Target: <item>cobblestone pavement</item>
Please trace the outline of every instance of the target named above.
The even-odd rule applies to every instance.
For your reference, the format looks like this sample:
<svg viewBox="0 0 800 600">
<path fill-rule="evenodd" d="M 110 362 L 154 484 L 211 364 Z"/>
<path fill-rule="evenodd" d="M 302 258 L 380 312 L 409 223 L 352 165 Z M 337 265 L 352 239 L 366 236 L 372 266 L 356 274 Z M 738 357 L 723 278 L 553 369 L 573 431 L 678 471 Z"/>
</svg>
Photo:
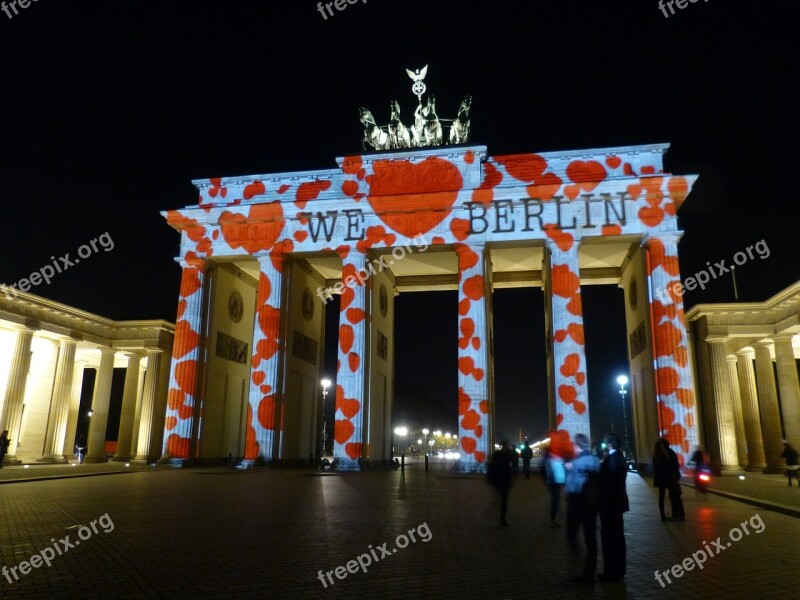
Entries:
<svg viewBox="0 0 800 600">
<path fill-rule="evenodd" d="M 660 522 L 655 493 L 649 482 L 632 473 L 629 479 L 631 511 L 625 515 L 629 571 L 624 583 L 577 586 L 571 578 L 580 571 L 582 557 L 568 552 L 563 529 L 548 526 L 548 497 L 540 477 L 520 478 L 511 493 L 508 528 L 498 527 L 499 502 L 482 478 L 455 476 L 438 467 L 426 473 L 418 463 L 399 471 L 376 469 L 362 473 L 336 475 L 307 471 L 204 469 L 143 469 L 108 477 L 73 477 L 0 486 L 0 566 L 5 566 L 13 583 L 0 575 L 0 598 L 333 598 L 487 598 L 494 599 L 563 598 L 797 598 L 799 559 L 795 549 L 800 529 L 800 519 L 713 495 L 696 497 L 693 489 L 685 488 L 686 522 Z M 708 546 L 712 553 L 718 536 L 724 551 L 707 559 L 703 569 L 688 571 L 662 588 L 653 574 L 657 568 L 661 573 Z M 49 546 L 68 535 L 72 547 L 25 575 L 17 565 Z M 346 572 L 347 563 L 361 555 L 373 557 L 365 571 Z M 731 529 L 747 521 L 750 533 L 727 546 Z M 79 527 L 108 514 L 96 533 Z M 317 573 L 332 571 L 334 584 L 323 587 Z M 337 566 L 345 567 L 343 580 L 335 577 Z M 378 549 L 385 542 L 388 556 Z"/>
</svg>

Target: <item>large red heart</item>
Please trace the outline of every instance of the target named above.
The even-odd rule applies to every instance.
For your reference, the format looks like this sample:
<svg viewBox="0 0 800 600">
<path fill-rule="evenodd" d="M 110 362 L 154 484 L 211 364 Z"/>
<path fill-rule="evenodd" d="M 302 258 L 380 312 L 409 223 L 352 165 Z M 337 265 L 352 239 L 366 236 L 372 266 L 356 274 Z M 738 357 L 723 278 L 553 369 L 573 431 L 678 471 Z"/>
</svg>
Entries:
<svg viewBox="0 0 800 600">
<path fill-rule="evenodd" d="M 276 201 L 272 203 L 251 205 L 248 218 L 241 214 L 224 211 L 219 218 L 223 236 L 228 244 L 232 249 L 243 248 L 252 254 L 262 250 L 271 250 L 280 237 L 285 225 L 285 221 L 280 201 Z"/>
<path fill-rule="evenodd" d="M 415 164 L 407 160 L 399 161 L 376 161 L 373 165 L 374 173 L 365 178 L 370 187 L 368 199 L 369 203 L 379 217 L 388 227 L 409 238 L 421 233 L 427 233 L 449 216 L 454 202 L 463 186 L 463 179 L 457 166 L 449 161 L 435 157 L 429 157 Z"/>
</svg>

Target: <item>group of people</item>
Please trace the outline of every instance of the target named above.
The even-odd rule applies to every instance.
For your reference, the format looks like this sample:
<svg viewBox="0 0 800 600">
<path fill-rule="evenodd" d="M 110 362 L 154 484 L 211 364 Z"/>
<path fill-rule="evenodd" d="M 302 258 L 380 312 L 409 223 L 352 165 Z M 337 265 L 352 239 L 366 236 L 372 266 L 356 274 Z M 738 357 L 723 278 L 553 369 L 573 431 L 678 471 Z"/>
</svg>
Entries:
<svg viewBox="0 0 800 600">
<path fill-rule="evenodd" d="M 596 580 L 618 582 L 622 580 L 626 571 L 626 550 L 623 515 L 630 509 L 626 490 L 627 462 L 620 449 L 620 438 L 614 434 L 606 435 L 607 454 L 602 462 L 591 451 L 589 437 L 583 434 L 577 434 L 573 443 L 565 431 L 550 433 L 545 463 L 546 482 L 550 492 L 550 522 L 553 527 L 561 526 L 557 519 L 562 490 L 566 485 L 567 497 L 567 540 L 573 548 L 577 548 L 577 531 L 582 528 L 586 551 L 583 572 L 575 577 L 577 583 L 594 584 Z M 500 524 L 507 527 L 508 496 L 514 477 L 514 468 L 518 460 L 517 453 L 509 448 L 507 441 L 502 441 L 501 448 L 492 455 L 488 472 L 489 480 L 501 495 Z M 600 521 L 603 558 L 603 573 L 596 575 L 598 547 L 596 534 L 598 515 Z"/>
</svg>

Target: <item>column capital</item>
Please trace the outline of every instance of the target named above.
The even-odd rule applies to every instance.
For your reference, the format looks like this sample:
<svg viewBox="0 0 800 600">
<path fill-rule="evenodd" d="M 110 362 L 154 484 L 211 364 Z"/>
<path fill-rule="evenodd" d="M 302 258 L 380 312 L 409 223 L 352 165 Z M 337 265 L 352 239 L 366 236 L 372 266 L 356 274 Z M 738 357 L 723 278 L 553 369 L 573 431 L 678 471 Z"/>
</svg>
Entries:
<svg viewBox="0 0 800 600">
<path fill-rule="evenodd" d="M 117 349 L 110 347 L 102 346 L 98 346 L 97 348 L 101 353 L 101 355 L 110 354 L 115 355 L 118 351 Z"/>
<path fill-rule="evenodd" d="M 577 253 L 582 239 L 572 232 L 573 240 L 571 246 L 567 250 L 563 250 L 558 244 L 558 241 L 548 237 L 545 241 L 547 250 L 552 254 L 556 253 L 563 254 Z"/>
<path fill-rule="evenodd" d="M 787 341 L 791 342 L 793 338 L 798 335 L 791 332 L 781 332 L 771 336 L 773 342 L 783 341 Z"/>
<path fill-rule="evenodd" d="M 672 242 L 677 245 L 684 234 L 684 232 L 679 230 L 678 231 L 670 232 L 649 233 L 642 235 L 641 245 L 649 249 L 652 244 L 656 241 L 660 241 L 661 243 Z"/>
<path fill-rule="evenodd" d="M 34 322 L 34 321 L 30 319 L 26 319 L 24 323 L 11 323 L 7 325 L 8 328 L 19 334 L 25 332 L 35 333 L 41 329 L 38 322 Z"/>
<path fill-rule="evenodd" d="M 730 354 L 726 356 L 726 360 L 730 363 L 735 363 L 737 362 L 737 358 L 735 354 Z"/>
<path fill-rule="evenodd" d="M 711 344 L 722 344 L 727 343 L 730 337 L 726 336 L 717 334 L 708 334 L 703 340 Z"/>
<path fill-rule="evenodd" d="M 753 349 L 749 348 L 744 348 L 739 350 L 734 353 L 738 356 L 750 359 L 752 360 L 754 358 L 755 354 Z"/>
<path fill-rule="evenodd" d="M 187 256 L 176 259 L 176 262 L 178 262 L 182 269 L 193 268 L 204 271 L 206 267 L 207 261 L 205 257 L 200 257 L 196 255 L 188 256 Z"/>
<path fill-rule="evenodd" d="M 362 251 L 357 248 L 355 244 L 351 247 L 345 246 L 340 246 L 335 249 L 337 254 L 343 261 L 352 256 L 357 255 L 361 258 L 365 260 L 368 258 L 366 251 Z"/>
<path fill-rule="evenodd" d="M 751 346 L 755 349 L 764 348 L 772 350 L 773 346 L 773 341 L 771 340 L 767 340 L 765 341 L 761 341 L 751 344 Z"/>
</svg>

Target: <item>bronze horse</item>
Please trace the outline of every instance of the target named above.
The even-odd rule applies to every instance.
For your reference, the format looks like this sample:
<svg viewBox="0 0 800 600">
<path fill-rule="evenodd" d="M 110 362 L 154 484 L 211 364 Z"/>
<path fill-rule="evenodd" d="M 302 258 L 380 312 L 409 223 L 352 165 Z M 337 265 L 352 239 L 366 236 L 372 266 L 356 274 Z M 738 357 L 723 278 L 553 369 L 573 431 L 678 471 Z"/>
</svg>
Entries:
<svg viewBox="0 0 800 600">
<path fill-rule="evenodd" d="M 471 106 L 471 96 L 467 96 L 461 103 L 458 114 L 451 127 L 449 137 L 449 144 L 458 144 L 468 142 L 470 127 L 469 113 Z"/>
<path fill-rule="evenodd" d="M 405 126 L 400 119 L 400 107 L 398 101 L 394 100 L 390 103 L 391 116 L 388 127 L 390 148 L 407 148 L 411 147 L 411 136 L 409 131 Z"/>
<path fill-rule="evenodd" d="M 364 135 L 362 139 L 362 150 L 366 150 L 366 145 L 369 144 L 376 150 L 390 149 L 390 142 L 389 135 L 380 128 L 376 123 L 371 111 L 363 107 L 359 108 L 359 115 L 361 123 L 365 126 Z"/>
</svg>

